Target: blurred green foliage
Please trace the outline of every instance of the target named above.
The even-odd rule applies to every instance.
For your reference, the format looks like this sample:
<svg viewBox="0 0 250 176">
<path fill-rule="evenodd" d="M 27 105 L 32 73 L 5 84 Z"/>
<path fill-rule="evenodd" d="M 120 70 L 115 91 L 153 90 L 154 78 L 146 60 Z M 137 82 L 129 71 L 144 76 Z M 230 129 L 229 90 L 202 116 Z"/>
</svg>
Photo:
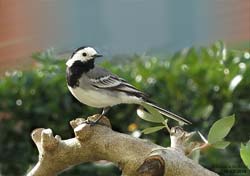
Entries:
<svg viewBox="0 0 250 176">
<path fill-rule="evenodd" d="M 102 63 L 102 66 L 124 78 L 137 87 L 151 95 L 153 100 L 162 106 L 194 122 L 192 126 L 186 126 L 190 130 L 199 130 L 206 135 L 213 122 L 220 118 L 234 113 L 236 117 L 236 123 L 226 140 L 233 142 L 225 151 L 212 149 L 201 154 L 201 164 L 223 175 L 222 170 L 223 166 L 227 166 L 229 161 L 231 165 L 243 166 L 239 154 L 240 142 L 249 140 L 250 108 L 250 93 L 249 89 L 250 81 L 250 54 L 246 52 L 227 50 L 222 42 L 217 42 L 211 46 L 207 47 L 185 49 L 170 57 L 160 59 L 155 57 L 133 55 L 132 57 L 115 57 Z M 23 71 L 6 72 L 5 76 L 0 79 L 0 175 L 7 176 L 23 175 L 32 164 L 36 163 L 38 154 L 34 145 L 31 140 L 30 135 L 33 129 L 40 127 L 53 128 L 54 134 L 58 134 L 65 138 L 73 137 L 73 133 L 68 123 L 71 119 L 81 116 L 86 117 L 100 111 L 99 110 L 82 105 L 73 98 L 67 89 L 65 77 L 65 60 L 58 59 L 50 52 L 38 53 L 33 56 L 36 61 L 35 65 L 32 69 Z M 111 120 L 114 130 L 128 133 L 132 133 L 128 127 L 134 124 L 134 131 L 138 125 L 140 130 L 153 125 L 138 118 L 136 114 L 136 105 L 120 105 L 113 108 L 107 115 Z M 119 170 L 111 165 L 84 164 L 65 172 L 60 175 L 120 175 Z M 169 145 L 168 133 L 161 131 L 148 135 L 142 136 L 164 146 Z"/>
</svg>

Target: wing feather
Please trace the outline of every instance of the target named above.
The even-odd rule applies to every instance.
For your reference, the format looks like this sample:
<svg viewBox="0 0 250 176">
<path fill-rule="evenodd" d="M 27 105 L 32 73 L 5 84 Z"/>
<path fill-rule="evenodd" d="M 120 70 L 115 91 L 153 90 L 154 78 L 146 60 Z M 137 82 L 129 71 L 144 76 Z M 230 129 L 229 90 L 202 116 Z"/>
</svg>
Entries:
<svg viewBox="0 0 250 176">
<path fill-rule="evenodd" d="M 92 69 L 89 73 L 88 71 L 87 75 L 90 81 L 90 84 L 95 87 L 101 89 L 106 89 L 116 91 L 120 91 L 128 94 L 129 95 L 140 97 L 146 99 L 148 99 L 148 95 L 138 90 L 137 88 L 130 84 L 125 80 L 115 75 L 104 69 L 99 67 L 95 67 L 95 69 Z"/>
<path fill-rule="evenodd" d="M 117 86 L 121 84 L 121 81 L 119 79 L 115 79 L 112 75 L 108 75 L 103 77 L 97 78 L 91 78 L 90 80 L 91 84 L 95 87 L 102 88 L 112 88 Z"/>
</svg>

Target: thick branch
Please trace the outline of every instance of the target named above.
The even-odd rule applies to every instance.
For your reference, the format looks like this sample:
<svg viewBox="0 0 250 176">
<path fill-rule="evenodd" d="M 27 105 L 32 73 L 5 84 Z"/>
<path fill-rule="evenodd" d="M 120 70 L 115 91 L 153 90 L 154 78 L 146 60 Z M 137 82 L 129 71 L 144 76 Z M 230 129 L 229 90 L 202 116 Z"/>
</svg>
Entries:
<svg viewBox="0 0 250 176">
<path fill-rule="evenodd" d="M 87 162 L 102 160 L 108 160 L 118 165 L 122 170 L 124 176 L 186 176 L 190 175 L 195 176 L 215 176 L 218 175 L 204 168 L 185 156 L 182 147 L 179 147 L 182 139 L 185 135 L 180 135 L 180 131 L 174 129 L 171 135 L 171 141 L 176 143 L 170 145 L 173 147 L 165 148 L 157 145 L 145 140 L 140 139 L 113 131 L 110 127 L 110 123 L 106 117 L 101 120 L 102 125 L 96 125 L 92 126 L 86 123 L 84 119 L 78 119 L 71 121 L 71 125 L 73 128 L 75 133 L 75 137 L 67 140 L 61 140 L 59 136 L 54 137 L 50 129 L 37 129 L 32 132 L 32 138 L 36 145 L 39 151 L 39 161 L 35 166 L 28 174 L 28 176 L 54 176 L 66 169 L 74 165 Z M 95 119 L 96 115 L 89 118 Z"/>
</svg>

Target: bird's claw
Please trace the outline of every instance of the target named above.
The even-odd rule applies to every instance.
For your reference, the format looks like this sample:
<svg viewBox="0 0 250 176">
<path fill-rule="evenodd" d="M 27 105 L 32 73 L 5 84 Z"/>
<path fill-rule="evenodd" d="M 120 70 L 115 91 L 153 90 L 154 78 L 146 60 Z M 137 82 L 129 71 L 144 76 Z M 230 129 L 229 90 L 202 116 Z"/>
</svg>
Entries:
<svg viewBox="0 0 250 176">
<path fill-rule="evenodd" d="M 97 122 L 99 121 L 93 121 L 89 119 L 88 118 L 85 122 L 85 123 L 91 125 L 89 126 L 93 126 L 99 123 Z"/>
</svg>

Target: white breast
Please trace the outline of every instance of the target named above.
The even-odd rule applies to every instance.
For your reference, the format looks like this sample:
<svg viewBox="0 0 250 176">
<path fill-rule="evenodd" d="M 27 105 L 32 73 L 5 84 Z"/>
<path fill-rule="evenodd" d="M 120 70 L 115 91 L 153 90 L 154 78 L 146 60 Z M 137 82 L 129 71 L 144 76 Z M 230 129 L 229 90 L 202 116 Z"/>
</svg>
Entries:
<svg viewBox="0 0 250 176">
<path fill-rule="evenodd" d="M 69 85 L 68 87 L 70 91 L 77 100 L 86 105 L 98 108 L 110 107 L 119 104 L 124 103 L 129 104 L 133 103 L 138 104 L 142 101 L 136 97 L 132 96 L 129 96 L 122 92 L 112 92 L 104 90 L 99 91 L 95 90 L 92 90 L 88 89 L 88 90 L 77 87 L 75 88 L 71 88 Z"/>
</svg>

